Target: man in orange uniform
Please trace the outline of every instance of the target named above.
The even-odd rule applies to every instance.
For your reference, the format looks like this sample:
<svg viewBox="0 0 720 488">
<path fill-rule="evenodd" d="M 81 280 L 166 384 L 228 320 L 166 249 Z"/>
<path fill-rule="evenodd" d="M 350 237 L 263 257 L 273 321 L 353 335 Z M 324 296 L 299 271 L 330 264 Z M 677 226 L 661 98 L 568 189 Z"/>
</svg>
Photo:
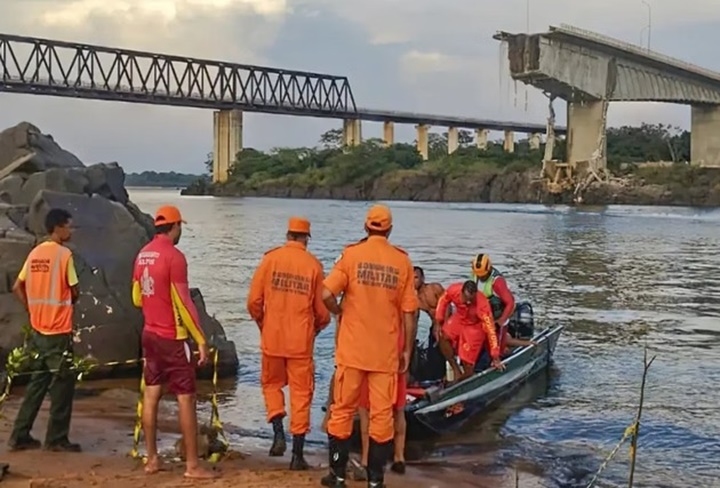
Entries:
<svg viewBox="0 0 720 488">
<path fill-rule="evenodd" d="M 49 392 L 51 400 L 50 415 L 44 448 L 55 451 L 79 452 L 82 448 L 68 440 L 75 387 L 75 376 L 71 369 L 73 364 L 72 329 L 73 305 L 78 297 L 78 280 L 71 251 L 64 245 L 72 236 L 70 213 L 62 209 L 51 209 L 45 219 L 45 226 L 50 238 L 33 249 L 28 256 L 13 287 L 13 291 L 28 311 L 32 330 L 28 343 L 29 352 L 36 353 L 37 357 L 32 359 L 30 367 L 35 372 L 30 379 L 9 440 L 10 450 L 38 449 L 41 443 L 30 436 L 30 432 L 45 395 Z"/>
<path fill-rule="evenodd" d="M 322 479 L 322 485 L 337 488 L 345 487 L 346 470 L 348 461 L 348 442 L 364 382 L 368 382 L 370 411 L 369 434 L 370 440 L 367 471 L 369 487 L 382 487 L 384 482 L 384 469 L 394 432 L 393 419 L 393 407 L 396 397 L 398 373 L 403 374 L 407 371 L 417 326 L 416 315 L 418 301 L 414 286 L 413 266 L 405 251 L 390 244 L 388 238 L 392 229 L 392 213 L 385 205 L 375 205 L 367 213 L 365 227 L 368 237 L 345 248 L 324 284 L 323 298 L 330 311 L 340 317 L 335 359 L 336 367 L 333 389 L 333 397 L 328 425 L 330 473 Z M 342 310 L 335 298 L 343 293 Z M 398 344 L 404 344 L 401 355 Z"/>
<path fill-rule="evenodd" d="M 441 327 L 442 336 L 440 340 L 441 351 L 453 369 L 455 383 L 461 381 L 471 376 L 486 339 L 489 344 L 493 367 L 503 370 L 504 366 L 500 359 L 500 351 L 496 334 L 491 307 L 487 299 L 482 293 L 478 293 L 477 286 L 474 281 L 467 281 L 463 283 L 456 283 L 449 286 L 439 301 L 435 316 L 437 322 Z M 455 307 L 455 311 L 446 322 L 446 315 L 451 304 Z M 461 371 L 455 360 L 455 351 L 462 364 L 463 370 Z"/>
<path fill-rule="evenodd" d="M 260 328 L 262 357 L 261 381 L 267 412 L 267 421 L 273 425 L 274 439 L 269 456 L 283 456 L 287 447 L 282 419 L 286 416 L 284 395 L 282 388 L 289 385 L 291 410 L 290 431 L 293 436 L 293 446 L 290 470 L 305 470 L 309 468 L 303 454 L 305 438 L 310 429 L 310 411 L 314 388 L 314 366 L 313 362 L 314 342 L 316 335 L 330 323 L 330 315 L 322 300 L 324 271 L 322 265 L 313 254 L 306 250 L 310 236 L 310 222 L 304 218 L 294 217 L 289 219 L 286 245 L 267 251 L 253 277 L 247 302 L 248 312 Z"/>
<path fill-rule="evenodd" d="M 142 308 L 144 323 L 142 335 L 145 387 L 142 420 L 148 457 L 145 469 L 146 474 L 153 474 L 160 470 L 156 437 L 157 413 L 163 385 L 167 385 L 168 392 L 177 396 L 180 426 L 185 447 L 186 461 L 185 477 L 196 479 L 214 478 L 216 474 L 201 467 L 198 458 L 196 405 L 196 377 L 194 356 L 187 341 L 189 334 L 198 345 L 200 357 L 199 365 L 206 364 L 209 354 L 206 339 L 200 325 L 198 313 L 190 297 L 186 259 L 183 253 L 175 247 L 180 240 L 183 220 L 178 209 L 172 205 L 159 208 L 155 217 L 156 236 L 138 254 L 134 267 L 132 293 L 134 305 Z"/>
</svg>

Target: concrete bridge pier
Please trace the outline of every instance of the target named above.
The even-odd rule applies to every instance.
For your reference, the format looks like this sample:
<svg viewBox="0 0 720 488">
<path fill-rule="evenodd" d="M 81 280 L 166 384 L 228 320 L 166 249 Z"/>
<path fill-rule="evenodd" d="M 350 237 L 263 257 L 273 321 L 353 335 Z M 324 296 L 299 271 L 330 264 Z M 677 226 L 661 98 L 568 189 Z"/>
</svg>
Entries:
<svg viewBox="0 0 720 488">
<path fill-rule="evenodd" d="M 344 119 L 343 124 L 343 142 L 344 146 L 353 147 L 360 145 L 362 141 L 362 128 L 360 119 Z"/>
<path fill-rule="evenodd" d="M 459 132 L 457 127 L 448 127 L 448 154 L 452 154 L 458 150 L 459 146 Z"/>
<path fill-rule="evenodd" d="M 530 150 L 539 150 L 541 146 L 541 134 L 537 133 L 532 133 L 528 139 L 529 147 Z"/>
<path fill-rule="evenodd" d="M 390 146 L 394 144 L 394 123 L 390 121 L 385 121 L 383 125 L 383 138 L 385 146 Z"/>
<path fill-rule="evenodd" d="M 488 145 L 488 141 L 489 129 L 476 129 L 475 133 L 476 143 L 477 148 L 481 150 L 487 150 Z"/>
<path fill-rule="evenodd" d="M 693 165 L 708 167 L 720 167 L 720 105 L 693 105 L 691 111 L 691 161 Z"/>
<path fill-rule="evenodd" d="M 417 150 L 421 155 L 423 160 L 426 161 L 429 159 L 428 144 L 428 139 L 429 125 L 424 124 L 420 124 L 416 126 L 417 134 Z"/>
<path fill-rule="evenodd" d="M 243 112 L 240 110 L 222 110 L 214 112 L 214 139 L 213 162 L 213 183 L 225 183 L 228 179 L 229 173 L 234 163 L 238 153 L 242 150 L 243 140 Z"/>
<path fill-rule="evenodd" d="M 514 153 L 515 146 L 514 137 L 514 132 L 510 130 L 504 130 L 504 151 L 510 153 Z"/>
<path fill-rule="evenodd" d="M 574 102 L 567 102 L 567 120 L 568 124 L 567 145 L 567 162 L 572 164 L 581 161 L 587 161 L 591 160 L 598 144 L 600 134 L 606 131 L 602 100 Z M 597 163 L 599 167 L 605 167 L 606 148 L 603 148 L 601 160 Z"/>
</svg>

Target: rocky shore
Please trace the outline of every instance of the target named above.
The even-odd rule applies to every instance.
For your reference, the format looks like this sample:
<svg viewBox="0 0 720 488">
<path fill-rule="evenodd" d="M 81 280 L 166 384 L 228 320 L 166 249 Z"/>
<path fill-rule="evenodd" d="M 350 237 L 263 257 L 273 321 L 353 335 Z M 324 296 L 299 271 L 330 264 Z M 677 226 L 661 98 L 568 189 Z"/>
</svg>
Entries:
<svg viewBox="0 0 720 488">
<path fill-rule="evenodd" d="M 62 149 L 53 139 L 31 124 L 25 122 L 0 133 L 0 358 L 3 364 L 8 352 L 22 344 L 23 326 L 28 324 L 28 315 L 12 294 L 12 285 L 28 253 L 44 236 L 43 219 L 49 208 L 56 207 L 65 208 L 72 214 L 75 231 L 70 247 L 73 251 L 80 283 L 80 297 L 75 308 L 75 355 L 92 358 L 102 364 L 107 362 L 137 360 L 141 354 L 140 336 L 142 328 L 142 315 L 132 304 L 130 284 L 134 259 L 140 248 L 151 239 L 154 231 L 152 217 L 144 213 L 129 200 L 124 184 L 125 174 L 117 163 L 103 163 L 86 166 L 74 155 Z M 202 326 L 212 345 L 219 349 L 220 375 L 235 376 L 238 362 L 234 343 L 228 340 L 220 323 L 207 313 L 201 291 L 193 288 L 192 295 L 201 317 Z M 137 367 L 113 366 L 94 369 L 92 375 L 96 377 L 120 374 Z M 200 373 L 206 375 L 212 372 L 207 369 Z"/>
<path fill-rule="evenodd" d="M 534 203 L 543 204 L 572 203 L 570 194 L 560 198 L 547 192 L 539 176 L 539 170 L 517 171 L 489 170 L 461 176 L 445 176 L 417 170 L 396 171 L 367 184 L 358 185 L 352 184 L 335 187 L 312 185 L 291 178 L 265 182 L 253 187 L 231 183 L 224 185 L 212 185 L 205 182 L 194 184 L 184 190 L 182 195 L 209 195 L 229 197 L 255 196 L 261 197 L 355 200 L 390 200 L 413 201 L 507 203 Z M 582 204 L 587 205 L 657 205 L 711 207 L 720 206 L 720 168 L 693 168 L 678 163 L 675 168 L 661 167 L 653 168 L 649 167 L 612 178 L 609 182 L 591 184 L 582 195 Z"/>
</svg>

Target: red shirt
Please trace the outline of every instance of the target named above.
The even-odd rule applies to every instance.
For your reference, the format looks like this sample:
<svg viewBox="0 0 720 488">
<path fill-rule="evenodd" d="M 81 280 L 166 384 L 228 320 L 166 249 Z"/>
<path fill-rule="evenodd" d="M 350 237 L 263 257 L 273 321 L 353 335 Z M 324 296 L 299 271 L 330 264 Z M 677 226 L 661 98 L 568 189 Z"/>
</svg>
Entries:
<svg viewBox="0 0 720 488">
<path fill-rule="evenodd" d="M 459 282 L 449 286 L 439 300 L 436 310 L 435 317 L 437 321 L 441 323 L 445 321 L 445 317 L 449 306 L 453 304 L 455 308 L 454 316 L 461 320 L 465 326 L 478 327 L 484 331 L 490 347 L 491 356 L 495 358 L 499 357 L 499 347 L 494 325 L 492 310 L 489 301 L 481 292 L 477 292 L 474 303 L 468 305 L 464 303 L 462 295 L 463 283 Z"/>
<path fill-rule="evenodd" d="M 141 250 L 136 258 L 133 275 L 133 301 L 136 306 L 142 308 L 144 319 L 144 330 L 168 339 L 183 340 L 188 339 L 188 332 L 197 344 L 205 344 L 206 340 L 202 331 L 197 310 L 190 297 L 186 257 L 173 243 L 167 235 L 159 234 Z"/>
</svg>

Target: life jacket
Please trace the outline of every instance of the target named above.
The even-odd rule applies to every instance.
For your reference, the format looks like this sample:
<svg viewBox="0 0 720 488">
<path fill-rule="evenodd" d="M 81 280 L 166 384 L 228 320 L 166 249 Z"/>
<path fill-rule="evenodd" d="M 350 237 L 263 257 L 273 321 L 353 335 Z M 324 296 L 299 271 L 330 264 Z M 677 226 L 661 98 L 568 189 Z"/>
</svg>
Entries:
<svg viewBox="0 0 720 488">
<path fill-rule="evenodd" d="M 72 332 L 72 324 L 73 310 L 71 289 L 68 283 L 68 264 L 72 254 L 68 248 L 53 242 L 45 242 L 34 248 L 27 258 L 25 282 L 31 326 L 40 333 L 45 335 L 64 334 Z"/>
<path fill-rule="evenodd" d="M 478 291 L 482 292 L 485 297 L 487 298 L 490 303 L 493 314 L 493 317 L 496 321 L 502 315 L 505 305 L 499 297 L 493 293 L 493 286 L 496 279 L 503 276 L 494 266 L 487 280 L 481 281 L 479 278 L 475 277 L 475 281 L 478 287 Z"/>
</svg>

